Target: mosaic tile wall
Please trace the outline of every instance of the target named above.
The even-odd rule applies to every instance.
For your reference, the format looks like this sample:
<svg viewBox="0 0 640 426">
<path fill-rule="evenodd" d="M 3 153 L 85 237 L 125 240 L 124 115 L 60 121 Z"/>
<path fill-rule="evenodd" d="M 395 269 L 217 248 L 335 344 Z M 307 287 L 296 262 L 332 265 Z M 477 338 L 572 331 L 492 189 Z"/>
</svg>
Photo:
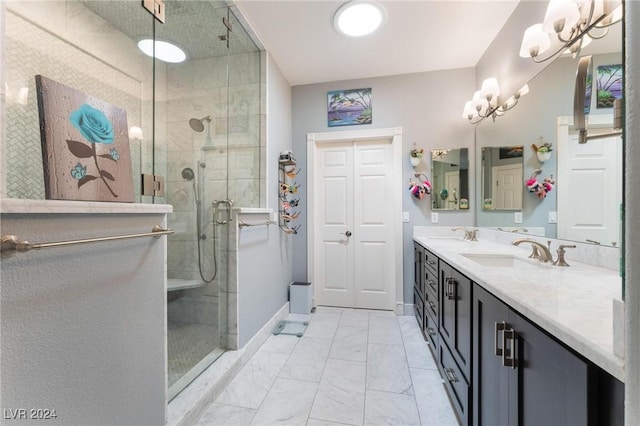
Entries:
<svg viewBox="0 0 640 426">
<path fill-rule="evenodd" d="M 40 74 L 78 90 L 92 95 L 126 109 L 129 126 L 141 126 L 141 90 L 142 82 L 121 71 L 95 56 L 77 47 L 51 31 L 47 31 L 9 9 L 6 15 L 6 48 L 5 52 L 6 68 L 5 74 L 7 91 L 6 102 L 6 189 L 8 198 L 44 199 L 44 182 L 37 102 L 35 87 L 35 75 Z M 131 141 L 130 145 L 134 178 L 140 174 L 141 148 L 139 141 Z M 140 188 L 139 179 L 133 178 L 136 200 L 139 200 Z M 82 18 L 76 16 L 68 19 L 68 25 L 73 25 L 73 20 Z"/>
</svg>

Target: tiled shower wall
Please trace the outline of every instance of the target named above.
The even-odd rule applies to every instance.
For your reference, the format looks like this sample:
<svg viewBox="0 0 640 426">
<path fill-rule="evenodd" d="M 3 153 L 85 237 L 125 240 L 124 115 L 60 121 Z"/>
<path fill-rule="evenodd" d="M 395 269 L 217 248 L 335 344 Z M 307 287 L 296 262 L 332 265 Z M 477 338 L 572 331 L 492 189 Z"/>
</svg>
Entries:
<svg viewBox="0 0 640 426">
<path fill-rule="evenodd" d="M 212 201 L 232 199 L 235 207 L 259 207 L 265 173 L 261 168 L 261 156 L 265 153 L 261 127 L 263 120 L 261 104 L 261 57 L 259 52 L 255 52 L 191 61 L 187 63 L 167 66 L 166 132 L 167 136 L 166 151 L 156 154 L 167 158 L 167 201 L 174 206 L 174 213 L 170 216 L 169 226 L 177 232 L 169 238 L 168 253 L 168 278 L 201 281 L 198 266 L 198 254 L 195 193 L 199 192 L 201 199 L 202 229 L 205 239 L 200 241 L 203 273 L 210 280 L 217 266 L 217 278 L 210 284 L 169 296 L 168 317 L 176 321 L 219 325 L 222 347 L 237 348 L 236 320 L 236 289 L 232 282 L 228 288 L 228 280 L 235 280 L 235 229 L 234 225 L 214 225 Z M 211 122 L 204 122 L 204 132 L 196 132 L 188 125 L 191 118 L 201 118 L 211 116 Z M 190 167 L 197 175 L 193 182 L 182 179 L 182 169 Z M 227 305 L 229 309 L 228 321 L 218 321 L 218 317 L 227 318 Z M 214 265 L 214 242 L 217 260 Z"/>
<path fill-rule="evenodd" d="M 151 63 L 136 48 L 135 43 L 78 2 L 11 2 L 7 2 L 5 47 L 6 109 L 5 177 L 7 198 L 41 199 L 45 197 L 37 100 L 35 88 L 35 76 L 39 74 L 123 108 L 127 113 L 128 126 L 142 126 L 142 95 L 145 90 L 145 81 L 151 81 Z M 130 147 L 132 160 L 133 176 L 140 176 L 143 142 L 131 140 Z M 140 201 L 140 188 L 139 179 L 133 178 L 135 199 Z"/>
<path fill-rule="evenodd" d="M 177 233 L 170 238 L 168 265 L 170 278 L 192 279 L 199 280 L 196 229 L 196 209 L 194 181 L 184 181 L 181 172 L 187 166 L 197 174 L 195 182 L 202 199 L 202 225 L 207 238 L 202 242 L 205 275 L 212 275 L 213 200 L 232 199 L 235 207 L 258 207 L 260 203 L 260 159 L 261 153 L 260 134 L 260 53 L 249 53 L 230 57 L 229 87 L 227 87 L 227 57 L 214 58 L 192 61 L 188 63 L 168 66 L 167 73 L 167 136 L 166 155 L 168 159 L 167 180 L 167 201 L 174 206 L 174 213 L 170 219 L 170 225 Z M 204 122 L 205 130 L 199 134 L 189 127 L 189 119 L 212 116 L 211 123 Z M 217 250 L 218 260 L 225 260 L 226 253 Z M 218 234 L 223 232 L 223 227 L 219 226 L 215 229 Z M 210 138 L 206 137 L 209 126 Z M 226 250 L 226 242 L 221 247 Z"/>
</svg>

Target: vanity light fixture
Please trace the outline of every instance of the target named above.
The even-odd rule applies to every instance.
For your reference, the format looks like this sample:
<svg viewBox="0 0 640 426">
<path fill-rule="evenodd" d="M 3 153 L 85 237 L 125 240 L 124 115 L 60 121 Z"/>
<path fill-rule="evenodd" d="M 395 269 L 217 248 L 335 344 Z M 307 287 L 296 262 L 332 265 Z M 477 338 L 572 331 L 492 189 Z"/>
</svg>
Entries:
<svg viewBox="0 0 640 426">
<path fill-rule="evenodd" d="M 608 27 L 621 21 L 623 13 L 623 8 L 620 0 L 550 0 L 545 15 L 543 23 L 533 25 L 526 29 L 523 36 L 520 52 L 520 56 L 524 58 L 530 58 L 537 63 L 543 62 L 553 58 L 562 53 L 568 51 L 576 57 L 585 46 L 593 39 L 600 39 L 607 35 Z"/>
<path fill-rule="evenodd" d="M 486 118 L 490 117 L 495 121 L 496 116 L 501 116 L 507 111 L 516 106 L 521 96 L 526 95 L 529 91 L 528 85 L 525 85 L 512 96 L 502 103 L 499 102 L 500 90 L 498 85 L 497 78 L 488 78 L 483 81 L 481 89 L 475 92 L 471 101 L 466 102 L 463 112 L 463 117 L 469 120 L 470 124 L 477 124 Z"/>
<path fill-rule="evenodd" d="M 173 63 L 178 63 L 182 62 L 186 59 L 186 55 L 184 51 L 174 44 L 164 41 L 148 39 L 143 39 L 138 42 L 138 46 L 141 51 L 148 56 L 158 59 L 164 62 Z"/>
<path fill-rule="evenodd" d="M 377 30 L 382 24 L 385 18 L 385 12 L 382 6 L 378 2 L 367 0 L 353 0 L 344 4 L 336 11 L 333 21 L 335 29 L 341 34 L 352 37 L 358 37 L 370 34 Z"/>
<path fill-rule="evenodd" d="M 448 149 L 435 149 L 431 151 L 432 157 L 432 159 L 442 159 L 442 157 L 446 156 L 452 150 Z"/>
</svg>

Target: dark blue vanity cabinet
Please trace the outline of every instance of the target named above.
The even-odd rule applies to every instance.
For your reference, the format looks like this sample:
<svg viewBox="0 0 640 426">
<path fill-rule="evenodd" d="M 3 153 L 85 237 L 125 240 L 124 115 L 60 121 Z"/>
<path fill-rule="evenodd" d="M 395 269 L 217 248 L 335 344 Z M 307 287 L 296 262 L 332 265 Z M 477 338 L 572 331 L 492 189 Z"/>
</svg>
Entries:
<svg viewBox="0 0 640 426">
<path fill-rule="evenodd" d="M 476 284 L 474 291 L 473 366 L 473 426 L 540 425 L 558 426 L 609 425 L 620 424 L 619 420 L 623 391 L 619 396 L 621 383 L 596 366 L 579 356 Z"/>
<path fill-rule="evenodd" d="M 454 410 L 462 425 L 487 426 L 570 426 L 623 426 L 624 385 L 606 372 L 570 349 L 533 323 L 424 247 L 415 243 L 414 303 L 418 322 L 434 356 Z"/>
</svg>

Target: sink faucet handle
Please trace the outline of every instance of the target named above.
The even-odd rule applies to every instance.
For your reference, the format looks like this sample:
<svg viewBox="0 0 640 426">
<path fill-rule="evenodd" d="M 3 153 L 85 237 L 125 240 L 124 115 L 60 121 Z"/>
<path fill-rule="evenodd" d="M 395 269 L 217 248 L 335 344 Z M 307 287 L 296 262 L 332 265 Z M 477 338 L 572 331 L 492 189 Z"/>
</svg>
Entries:
<svg viewBox="0 0 640 426">
<path fill-rule="evenodd" d="M 553 263 L 554 265 L 559 266 L 570 266 L 567 262 L 566 264 L 565 258 L 566 248 L 576 248 L 576 245 L 560 245 L 556 251 L 558 255 L 557 259 Z"/>
<path fill-rule="evenodd" d="M 540 254 L 537 247 L 538 246 L 532 245 L 532 251 L 530 255 L 528 257 L 532 259 L 539 260 L 540 260 Z"/>
<path fill-rule="evenodd" d="M 478 241 L 477 236 L 478 229 L 472 229 L 465 232 L 468 233 L 468 239 L 471 241 Z"/>
</svg>

